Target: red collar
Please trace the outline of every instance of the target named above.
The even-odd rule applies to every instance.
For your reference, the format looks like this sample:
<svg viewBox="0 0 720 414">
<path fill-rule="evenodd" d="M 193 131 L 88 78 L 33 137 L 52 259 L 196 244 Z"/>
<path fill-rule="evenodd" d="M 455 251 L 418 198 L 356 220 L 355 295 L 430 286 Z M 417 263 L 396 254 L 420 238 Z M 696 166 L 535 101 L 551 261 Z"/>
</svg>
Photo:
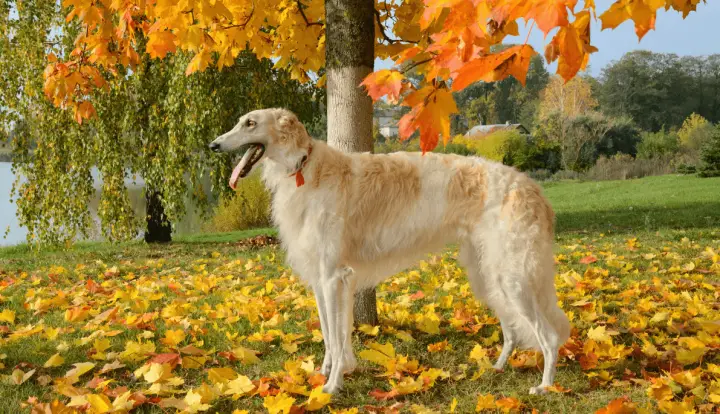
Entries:
<svg viewBox="0 0 720 414">
<path fill-rule="evenodd" d="M 308 149 L 308 153 L 303 158 L 301 162 L 300 166 L 297 171 L 289 175 L 289 176 L 293 176 L 294 175 L 296 179 L 296 186 L 299 187 L 305 184 L 303 173 L 302 175 L 302 170 L 306 165 L 309 157 L 312 151 L 312 144 L 311 144 Z"/>
</svg>

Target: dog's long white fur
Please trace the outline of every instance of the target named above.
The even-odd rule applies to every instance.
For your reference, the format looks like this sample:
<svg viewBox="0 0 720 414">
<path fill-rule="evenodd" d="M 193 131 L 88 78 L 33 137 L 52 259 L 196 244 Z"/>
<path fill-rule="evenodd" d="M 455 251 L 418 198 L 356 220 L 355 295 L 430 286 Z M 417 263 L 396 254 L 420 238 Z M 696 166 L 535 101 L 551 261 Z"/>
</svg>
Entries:
<svg viewBox="0 0 720 414">
<path fill-rule="evenodd" d="M 530 393 L 544 393 L 547 386 L 553 385 L 558 349 L 569 337 L 570 326 L 567 317 L 558 305 L 554 284 L 553 235 L 553 212 L 537 184 L 515 169 L 480 158 L 438 154 L 400 153 L 381 155 L 342 153 L 308 136 L 303 126 L 291 112 L 280 109 L 252 111 L 243 116 L 235 128 L 214 141 L 215 149 L 231 151 L 251 142 L 265 145 L 263 179 L 273 196 L 272 215 L 292 269 L 312 288 L 315 295 L 326 351 L 321 371 L 329 377 L 324 390 L 334 392 L 343 386 L 343 375 L 356 367 L 351 341 L 354 293 L 361 289 L 374 286 L 394 274 L 414 264 L 428 253 L 436 252 L 452 241 L 460 244 L 459 262 L 465 266 L 473 293 L 500 318 L 504 345 L 495 367 L 502 370 L 514 347 L 530 347 L 542 350 L 545 364 L 541 384 L 530 389 Z M 301 170 L 306 184 L 298 187 L 293 173 L 301 167 L 304 156 L 308 159 Z"/>
</svg>

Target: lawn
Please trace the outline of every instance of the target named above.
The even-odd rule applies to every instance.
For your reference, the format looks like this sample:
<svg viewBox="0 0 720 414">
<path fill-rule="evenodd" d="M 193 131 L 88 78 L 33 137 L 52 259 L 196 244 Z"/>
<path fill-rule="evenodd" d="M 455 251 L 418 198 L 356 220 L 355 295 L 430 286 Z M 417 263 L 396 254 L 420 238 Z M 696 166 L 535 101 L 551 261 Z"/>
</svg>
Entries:
<svg viewBox="0 0 720 414">
<path fill-rule="evenodd" d="M 23 245 L 0 250 L 0 412 L 60 412 L 67 405 L 90 413 L 135 408 L 133 412 L 207 411 L 212 412 L 299 412 L 317 409 L 321 412 L 432 412 L 474 412 L 476 408 L 501 411 L 594 412 L 615 401 L 611 411 L 717 412 L 720 390 L 720 179 L 667 176 L 628 181 L 595 183 L 551 183 L 545 187 L 558 216 L 556 284 L 562 305 L 572 320 L 574 334 L 562 350 L 555 388 L 546 396 L 527 395 L 528 388 L 540 382 L 542 358 L 533 352 L 516 352 L 504 373 L 487 369 L 500 350 L 499 324 L 488 310 L 472 298 L 463 270 L 456 265 L 454 248 L 432 257 L 378 287 L 379 327 L 362 327 L 355 332 L 354 345 L 361 366 L 346 381 L 346 388 L 328 402 L 315 386 L 323 381 L 316 371 L 324 352 L 313 299 L 283 262 L 283 253 L 275 246 L 255 246 L 237 241 L 266 233 L 271 229 L 187 237 L 169 245 L 148 247 L 140 243 L 113 245 L 101 243 L 80 244 L 71 251 L 48 250 L 36 255 Z"/>
</svg>

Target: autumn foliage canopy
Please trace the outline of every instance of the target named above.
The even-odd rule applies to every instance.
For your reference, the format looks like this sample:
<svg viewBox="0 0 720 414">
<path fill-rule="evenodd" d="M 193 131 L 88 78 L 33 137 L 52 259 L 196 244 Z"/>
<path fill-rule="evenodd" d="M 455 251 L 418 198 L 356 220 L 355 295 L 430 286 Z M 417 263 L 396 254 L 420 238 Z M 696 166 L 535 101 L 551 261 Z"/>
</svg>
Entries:
<svg viewBox="0 0 720 414">
<path fill-rule="evenodd" d="M 662 8 L 675 10 L 685 16 L 695 9 L 700 0 L 617 0 L 607 10 L 597 11 L 593 0 L 524 0 L 388 0 L 376 2 L 376 57 L 395 61 L 395 68 L 371 73 L 363 83 L 374 100 L 384 97 L 412 108 L 400 121 L 400 136 L 406 138 L 419 129 L 423 152 L 436 147 L 441 135 L 445 141 L 450 137 L 449 115 L 457 111 L 451 92 L 460 90 L 477 81 L 496 81 L 512 76 L 524 83 L 531 57 L 538 52 L 526 43 L 507 48 L 493 47 L 502 44 L 506 37 L 519 35 L 519 20 L 543 32 L 548 39 L 544 54 L 548 62 L 558 61 L 557 72 L 567 81 L 588 65 L 589 56 L 598 49 L 591 45 L 590 19 L 600 18 L 603 29 L 613 29 L 629 19 L 633 21 L 639 39 L 655 26 L 656 12 Z M 132 68 L 140 62 L 142 53 L 156 59 L 180 51 L 194 55 L 186 70 L 186 75 L 205 70 L 211 63 L 219 68 L 232 65 L 239 53 L 247 48 L 261 58 L 276 58 L 276 67 L 289 69 L 296 80 L 324 82 L 324 77 L 316 77 L 325 62 L 325 40 L 324 1 L 316 0 L 62 0 L 69 11 L 67 20 L 78 19 L 82 29 L 75 42 L 75 48 L 64 61 L 51 54 L 45 74 L 45 94 L 56 106 L 72 108 L 78 123 L 93 116 L 92 91 L 101 87 L 117 73 L 118 65 Z M 403 74 L 411 68 L 420 71 L 425 81 L 415 86 Z"/>
</svg>

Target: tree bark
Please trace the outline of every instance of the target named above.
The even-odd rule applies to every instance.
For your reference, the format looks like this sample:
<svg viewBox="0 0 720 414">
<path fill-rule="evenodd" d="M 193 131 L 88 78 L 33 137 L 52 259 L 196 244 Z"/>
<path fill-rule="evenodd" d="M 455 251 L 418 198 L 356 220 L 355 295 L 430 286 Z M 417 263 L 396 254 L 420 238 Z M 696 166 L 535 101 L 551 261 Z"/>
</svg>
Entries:
<svg viewBox="0 0 720 414">
<path fill-rule="evenodd" d="M 371 99 L 359 85 L 365 77 L 373 71 L 375 34 L 374 19 L 374 0 L 327 0 L 325 6 L 326 16 L 326 65 L 327 87 L 327 140 L 329 145 L 346 152 L 373 152 L 372 124 L 373 108 Z M 359 291 L 355 298 L 354 316 L 356 324 L 378 325 L 375 289 Z"/>
<path fill-rule="evenodd" d="M 144 237 L 146 243 L 166 243 L 171 241 L 171 225 L 165 214 L 160 192 L 152 190 L 146 190 L 146 221 L 147 225 Z"/>
</svg>

